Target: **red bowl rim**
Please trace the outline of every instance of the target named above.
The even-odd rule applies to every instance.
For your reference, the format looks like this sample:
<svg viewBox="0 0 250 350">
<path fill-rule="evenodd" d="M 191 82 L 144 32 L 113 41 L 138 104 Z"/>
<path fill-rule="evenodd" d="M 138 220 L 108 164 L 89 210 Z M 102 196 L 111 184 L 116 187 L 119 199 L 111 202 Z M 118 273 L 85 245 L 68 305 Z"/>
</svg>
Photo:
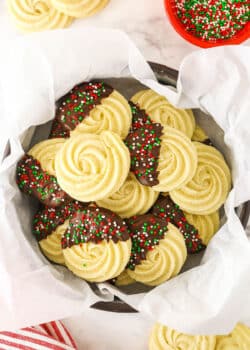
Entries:
<svg viewBox="0 0 250 350">
<path fill-rule="evenodd" d="M 203 48 L 209 48 L 217 46 L 226 45 L 232 45 L 239 44 L 250 38 L 250 23 L 246 24 L 243 29 L 236 33 L 235 36 L 229 39 L 223 40 L 218 40 L 215 42 L 211 42 L 205 41 L 194 36 L 186 31 L 184 27 L 179 20 L 176 15 L 172 4 L 173 0 L 164 0 L 166 12 L 170 20 L 170 21 L 176 32 L 189 42 L 197 46 L 199 46 Z"/>
</svg>

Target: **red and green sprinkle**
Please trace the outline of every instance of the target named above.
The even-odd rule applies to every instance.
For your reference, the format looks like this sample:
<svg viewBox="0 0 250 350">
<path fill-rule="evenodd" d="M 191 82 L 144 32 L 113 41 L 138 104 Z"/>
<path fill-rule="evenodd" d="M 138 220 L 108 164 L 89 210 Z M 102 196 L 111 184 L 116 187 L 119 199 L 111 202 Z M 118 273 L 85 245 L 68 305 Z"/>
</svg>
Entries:
<svg viewBox="0 0 250 350">
<path fill-rule="evenodd" d="M 153 123 L 145 111 L 141 109 L 136 105 L 130 102 L 132 113 L 132 127 L 125 141 L 130 153 L 131 159 L 131 170 L 135 175 L 140 183 L 146 186 L 153 186 L 158 184 L 158 170 L 157 172 L 160 151 L 162 131 L 163 127 L 158 123 Z"/>
<path fill-rule="evenodd" d="M 197 37 L 206 41 L 212 41 L 230 39 L 238 32 L 243 29 L 246 24 L 250 21 L 250 4 L 249 0 L 175 0 L 175 4 L 178 18 L 185 27 L 186 31 Z"/>
<path fill-rule="evenodd" d="M 58 102 L 58 107 L 56 111 L 56 115 L 51 128 L 50 138 L 60 137 L 62 138 L 66 138 L 70 136 L 70 131 L 75 129 L 89 114 L 92 109 L 97 105 L 100 104 L 102 99 L 109 96 L 113 92 L 113 88 L 103 82 L 92 82 L 88 83 L 83 83 L 76 86 L 67 94 L 61 98 Z"/>
<path fill-rule="evenodd" d="M 32 195 L 36 197 L 44 204 L 52 207 L 56 207 L 61 205 L 70 200 L 69 196 L 62 190 L 57 181 L 56 177 L 52 176 L 47 172 L 43 170 L 39 161 L 35 159 L 30 155 L 26 154 L 17 164 L 16 177 L 16 181 L 18 186 L 21 191 L 27 194 Z"/>
<path fill-rule="evenodd" d="M 129 239 L 129 235 L 126 224 L 121 218 L 110 210 L 98 207 L 93 207 L 91 206 L 81 211 L 78 211 L 70 220 L 68 228 L 63 236 L 61 243 L 62 245 L 62 249 L 69 248 L 75 245 L 80 245 L 84 243 L 91 242 L 97 244 L 105 240 L 107 241 L 112 240 L 116 243 L 119 241 L 125 241 Z"/>
<path fill-rule="evenodd" d="M 193 225 L 189 224 L 183 212 L 177 204 L 173 202 L 169 195 L 165 197 L 161 196 L 156 202 L 152 208 L 152 213 L 158 217 L 162 219 L 167 223 L 170 222 L 178 228 L 183 235 L 188 252 L 189 253 L 197 253 L 205 249 L 206 246 L 202 243 L 202 241 L 199 236 L 199 232 Z"/>
<path fill-rule="evenodd" d="M 65 221 L 73 216 L 78 210 L 83 210 L 86 206 L 86 202 L 85 204 L 77 201 L 72 201 L 58 208 L 53 208 L 45 206 L 45 207 L 37 212 L 34 217 L 33 222 L 33 233 L 37 240 L 39 241 L 46 238 L 48 236 L 54 231 L 55 231 L 58 226 L 62 225 Z"/>
<path fill-rule="evenodd" d="M 127 222 L 132 243 L 132 247 L 130 259 L 127 268 L 134 270 L 136 265 L 140 264 L 142 260 L 146 260 L 147 252 L 153 250 L 155 246 L 159 244 L 160 240 L 164 238 L 166 233 L 168 229 L 165 221 L 151 214 L 142 215 L 128 219 Z"/>
</svg>

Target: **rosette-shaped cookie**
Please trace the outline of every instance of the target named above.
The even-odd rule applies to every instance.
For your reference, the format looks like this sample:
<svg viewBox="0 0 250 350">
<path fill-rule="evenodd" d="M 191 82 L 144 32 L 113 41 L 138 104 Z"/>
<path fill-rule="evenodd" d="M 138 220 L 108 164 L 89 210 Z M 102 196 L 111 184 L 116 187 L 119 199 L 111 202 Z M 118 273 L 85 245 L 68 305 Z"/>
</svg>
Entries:
<svg viewBox="0 0 250 350">
<path fill-rule="evenodd" d="M 62 247 L 66 266 L 76 275 L 90 282 L 101 282 L 115 278 L 123 271 L 129 260 L 131 249 L 131 240 L 125 222 L 116 214 L 106 209 L 95 207 L 89 207 L 84 210 L 76 213 L 74 217 L 70 220 L 69 226 L 62 239 Z"/>
<path fill-rule="evenodd" d="M 181 132 L 175 129 L 169 127 L 165 127 L 163 131 L 163 135 L 161 137 L 161 149 L 160 151 L 158 168 L 157 169 L 159 172 L 158 178 L 159 184 L 153 187 L 154 191 L 165 192 L 180 188 L 190 181 L 194 175 L 196 170 L 197 164 L 197 153 L 195 148 L 192 142 Z"/>
<path fill-rule="evenodd" d="M 225 201 L 229 192 L 231 185 L 231 176 L 230 171 L 221 153 L 213 147 L 198 142 L 194 142 L 198 156 L 198 165 L 195 174 L 190 182 L 176 190 L 170 191 L 170 195 L 173 201 L 179 205 L 181 209 L 189 213 L 195 214 L 206 215 L 210 214 L 218 210 Z"/>
<path fill-rule="evenodd" d="M 110 0 L 51 0 L 52 4 L 56 8 L 60 11 L 70 16 L 78 18 L 90 16 L 100 11 L 106 6 L 109 1 Z"/>
<path fill-rule="evenodd" d="M 82 202 L 97 201 L 112 195 L 122 186 L 127 177 L 129 172 L 130 162 L 129 152 L 119 136 L 117 134 L 107 131 L 103 131 L 100 135 L 90 134 L 81 134 L 70 137 L 64 144 L 57 154 L 55 164 L 58 181 L 63 190 L 69 194 L 73 198 Z"/>
<path fill-rule="evenodd" d="M 123 139 L 127 136 L 131 124 L 132 116 L 131 109 L 127 101 L 122 95 L 107 84 L 102 82 L 91 83 L 83 83 L 74 87 L 71 91 L 59 100 L 55 118 L 52 127 L 50 137 L 68 137 L 75 134 L 82 133 L 90 133 L 99 134 L 106 130 L 114 132 L 121 136 Z"/>
<path fill-rule="evenodd" d="M 132 284 L 136 282 L 128 273 L 127 270 L 124 270 L 115 280 L 115 285 L 119 287 L 120 286 L 124 286 Z"/>
<path fill-rule="evenodd" d="M 56 139 L 43 141 L 37 144 L 32 148 L 28 152 L 17 164 L 16 179 L 18 186 L 22 192 L 35 196 L 44 204 L 48 206 L 55 207 L 59 206 L 70 200 L 69 196 L 62 190 L 58 184 L 57 179 L 55 176 L 55 156 L 66 140 L 58 138 Z"/>
<path fill-rule="evenodd" d="M 179 207 L 178 205 L 173 202 L 169 195 L 165 196 L 160 196 L 152 208 L 152 213 L 163 220 L 167 223 L 170 222 L 177 227 L 182 234 L 184 238 L 186 245 L 188 253 L 196 253 L 206 248 L 199 231 L 198 227 L 194 226 L 191 222 L 188 221 L 183 211 Z M 203 235 L 208 235 L 205 231 Z M 204 223 L 202 227 L 204 227 Z"/>
<path fill-rule="evenodd" d="M 197 164 L 197 153 L 193 144 L 187 136 L 178 130 L 167 126 L 163 127 L 158 123 L 153 123 L 145 112 L 132 104 L 132 111 L 133 115 L 132 122 L 132 127 L 128 136 L 126 139 L 126 143 L 129 149 L 131 157 L 131 170 L 142 184 L 153 187 L 154 191 L 164 192 L 179 188 L 191 180 L 195 172 Z"/>
<path fill-rule="evenodd" d="M 140 108 L 145 110 L 146 112 L 154 122 L 159 123 L 164 126 L 172 127 L 182 132 L 189 138 L 191 138 L 193 134 L 195 126 L 195 119 L 192 111 L 190 110 L 180 109 L 173 106 L 165 97 L 158 94 L 152 90 L 148 89 L 147 90 L 143 90 L 135 94 L 131 99 L 133 103 L 137 104 Z"/>
<path fill-rule="evenodd" d="M 174 330 L 159 323 L 156 323 L 153 328 L 150 335 L 149 342 L 149 350 L 215 350 L 216 338 L 215 336 L 194 336 L 178 332 Z"/>
<path fill-rule="evenodd" d="M 219 213 L 217 210 L 216 212 L 206 215 L 200 215 L 190 214 L 186 212 L 184 212 L 185 217 L 188 223 L 192 225 L 198 230 L 200 239 L 201 239 L 203 244 L 208 245 L 209 242 L 214 235 L 219 229 L 220 223 L 219 217 Z"/>
<path fill-rule="evenodd" d="M 196 141 L 212 146 L 212 143 L 208 136 L 206 134 L 204 130 L 197 124 L 196 124 L 194 132 L 192 137 L 192 141 Z"/>
<path fill-rule="evenodd" d="M 28 154 L 39 161 L 44 171 L 46 171 L 51 175 L 56 176 L 55 167 L 55 157 L 57 153 L 61 148 L 65 141 L 65 139 L 60 138 L 56 138 L 54 139 L 42 141 L 33 146 L 28 152 Z"/>
<path fill-rule="evenodd" d="M 23 31 L 30 32 L 35 31 L 39 31 L 51 29 L 62 28 L 69 26 L 72 22 L 72 18 L 53 7 L 51 0 L 7 0 L 8 8 L 13 20 L 17 27 Z"/>
<path fill-rule="evenodd" d="M 128 220 L 127 223 L 132 241 L 132 253 L 127 268 L 127 273 L 135 280 L 144 284 L 152 286 L 156 286 L 177 275 L 180 271 L 187 257 L 187 251 L 184 239 L 182 235 L 176 227 L 170 223 L 167 225 L 165 221 L 151 214 L 146 214 Z"/>
<path fill-rule="evenodd" d="M 33 222 L 33 233 L 39 244 L 42 251 L 47 258 L 52 261 L 59 264 L 64 264 L 64 259 L 61 246 L 61 239 L 69 224 L 69 220 L 77 210 L 81 210 L 87 205 L 75 201 L 69 203 L 58 208 L 52 208 L 46 207 L 38 211 L 35 215 Z"/>
<path fill-rule="evenodd" d="M 250 348 L 250 328 L 245 325 L 238 323 L 232 332 L 232 335 L 233 341 L 237 343 L 238 345 L 240 350 L 249 350 Z"/>
<path fill-rule="evenodd" d="M 217 336 L 216 345 L 216 346 L 215 350 L 242 350 L 242 348 L 240 346 L 232 336 L 230 333 L 229 335 L 223 336 Z"/>
<path fill-rule="evenodd" d="M 97 202 L 98 205 L 113 211 L 117 214 L 123 218 L 129 218 L 133 216 L 138 215 L 145 214 L 152 206 L 158 198 L 159 193 L 155 192 L 152 188 L 142 185 L 136 178 L 134 174 L 130 172 L 127 179 L 117 192 L 116 192 L 111 196 Z"/>
</svg>

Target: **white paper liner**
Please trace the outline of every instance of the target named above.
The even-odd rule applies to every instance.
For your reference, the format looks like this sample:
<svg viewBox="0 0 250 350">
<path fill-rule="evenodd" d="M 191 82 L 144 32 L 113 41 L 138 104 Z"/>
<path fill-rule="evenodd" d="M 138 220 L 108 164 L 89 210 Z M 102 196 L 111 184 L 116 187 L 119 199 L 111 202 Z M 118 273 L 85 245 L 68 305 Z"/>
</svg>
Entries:
<svg viewBox="0 0 250 350">
<path fill-rule="evenodd" d="M 132 76 L 169 98 L 174 103 L 182 107 L 200 108 L 211 114 L 225 132 L 225 140 L 229 148 L 233 170 L 234 187 L 226 203 L 227 222 L 213 239 L 206 252 L 200 265 L 182 274 L 147 293 L 129 296 L 106 284 L 99 285 L 104 286 L 152 318 L 184 332 L 206 334 L 228 333 L 238 321 L 246 322 L 250 320 L 250 246 L 242 226 L 234 212 L 234 207 L 250 198 L 250 130 L 249 125 L 250 97 L 250 47 L 232 47 L 218 48 L 207 51 L 201 50 L 189 56 L 183 61 L 176 91 L 158 83 L 142 55 L 124 33 L 115 30 L 88 28 L 89 29 L 62 30 L 31 35 L 10 43 L 2 49 L 0 61 L 1 78 L 0 83 L 1 126 L 0 149 L 0 231 L 1 236 L 0 255 L 0 329 L 18 328 L 55 319 L 67 317 L 81 311 L 100 298 L 94 294 L 86 282 L 75 277 L 63 268 L 53 266 L 42 256 L 30 231 L 32 214 L 31 205 L 32 201 L 21 194 L 15 183 L 15 167 L 23 152 L 20 140 L 27 142 L 27 132 L 32 133 L 30 127 L 38 125 L 52 119 L 54 115 L 55 101 L 76 84 L 82 81 L 97 78 L 119 77 Z M 104 293 L 101 298 L 110 299 L 113 295 Z M 6 158 L 6 150 L 10 145 L 10 154 Z"/>
</svg>

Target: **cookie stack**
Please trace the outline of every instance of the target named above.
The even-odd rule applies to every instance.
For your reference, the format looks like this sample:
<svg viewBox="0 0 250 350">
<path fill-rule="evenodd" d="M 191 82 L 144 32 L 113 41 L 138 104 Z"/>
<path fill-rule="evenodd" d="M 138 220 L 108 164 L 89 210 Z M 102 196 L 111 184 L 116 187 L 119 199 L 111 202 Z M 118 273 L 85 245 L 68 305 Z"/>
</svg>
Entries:
<svg viewBox="0 0 250 350">
<path fill-rule="evenodd" d="M 177 275 L 180 271 L 189 253 L 196 253 L 204 249 L 219 227 L 219 209 L 225 201 L 231 186 L 231 178 L 230 171 L 221 153 L 213 146 L 203 130 L 196 124 L 192 111 L 175 108 L 163 97 L 151 90 L 140 91 L 128 102 L 120 93 L 104 82 L 86 82 L 75 87 L 58 101 L 49 139 L 41 142 L 30 149 L 17 165 L 17 183 L 21 191 L 37 198 L 42 206 L 34 217 L 33 232 L 44 254 L 50 261 L 65 265 L 76 275 L 90 282 L 101 282 L 113 279 L 118 286 L 139 282 L 151 286 L 156 286 Z"/>
<path fill-rule="evenodd" d="M 47 30 L 51 29 L 64 28 L 70 25 L 75 18 L 82 18 L 91 16 L 103 9 L 108 4 L 109 0 L 33 0 L 7 0 L 9 12 L 16 26 L 21 30 L 25 32 L 29 32 Z"/>
</svg>

